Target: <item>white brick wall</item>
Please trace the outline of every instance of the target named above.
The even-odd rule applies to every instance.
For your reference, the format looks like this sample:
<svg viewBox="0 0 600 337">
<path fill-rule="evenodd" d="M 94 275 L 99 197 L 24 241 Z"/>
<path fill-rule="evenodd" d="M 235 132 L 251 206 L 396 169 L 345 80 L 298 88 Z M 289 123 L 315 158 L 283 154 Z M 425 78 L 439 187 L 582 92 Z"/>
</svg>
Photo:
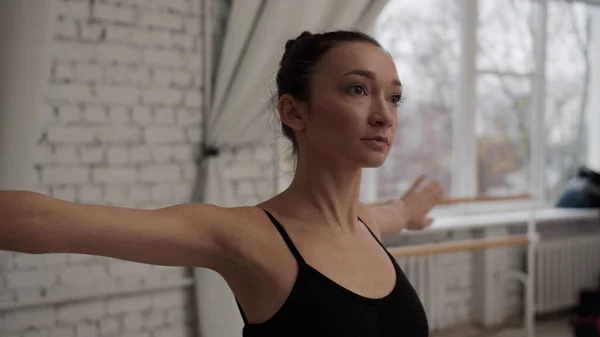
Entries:
<svg viewBox="0 0 600 337">
<path fill-rule="evenodd" d="M 35 170 L 39 180 L 35 190 L 69 201 L 143 208 L 160 207 L 189 201 L 195 177 L 195 157 L 201 135 L 202 74 L 198 72 L 200 59 L 201 23 L 200 0 L 96 0 L 55 0 L 58 8 L 48 86 L 40 116 L 42 124 L 35 161 Z M 166 336 L 193 336 L 195 331 L 192 289 L 176 286 L 190 277 L 190 272 L 182 268 L 152 266 L 113 259 L 73 254 L 34 255 L 13 253 L 2 263 L 3 269 L 0 275 L 0 337 Z M 139 290 L 148 285 L 165 288 L 161 290 Z"/>
</svg>

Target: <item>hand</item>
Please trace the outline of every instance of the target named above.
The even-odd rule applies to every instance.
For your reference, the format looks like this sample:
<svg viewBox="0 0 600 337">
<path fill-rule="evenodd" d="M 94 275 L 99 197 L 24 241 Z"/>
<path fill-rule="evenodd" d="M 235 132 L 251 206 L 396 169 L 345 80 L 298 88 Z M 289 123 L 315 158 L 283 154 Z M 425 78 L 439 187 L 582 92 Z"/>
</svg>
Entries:
<svg viewBox="0 0 600 337">
<path fill-rule="evenodd" d="M 408 213 L 408 221 L 406 227 L 408 229 L 422 229 L 428 226 L 433 222 L 433 218 L 428 218 L 427 215 L 432 208 L 440 204 L 445 197 L 444 191 L 438 183 L 434 181 L 425 181 L 425 176 L 420 176 L 413 184 L 412 186 L 401 199 L 405 205 Z"/>
</svg>

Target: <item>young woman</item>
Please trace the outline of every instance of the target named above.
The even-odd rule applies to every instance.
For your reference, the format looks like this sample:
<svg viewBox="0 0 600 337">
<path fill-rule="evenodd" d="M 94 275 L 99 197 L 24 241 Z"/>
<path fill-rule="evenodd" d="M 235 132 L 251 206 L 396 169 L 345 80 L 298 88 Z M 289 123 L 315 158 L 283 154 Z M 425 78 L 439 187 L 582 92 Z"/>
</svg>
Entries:
<svg viewBox="0 0 600 337">
<path fill-rule="evenodd" d="M 277 76 L 278 110 L 284 133 L 292 142 L 298 165 L 293 181 L 286 191 L 254 207 L 224 208 L 208 204 L 192 203 L 152 210 L 143 210 L 72 203 L 31 192 L 17 191 L 0 191 L 0 249 L 34 254 L 63 252 L 99 255 L 151 264 L 210 268 L 222 275 L 236 296 L 245 324 L 243 336 L 428 336 L 428 324 L 420 301 L 398 265 L 381 243 L 381 237 L 399 232 L 404 228 L 421 229 L 431 222 L 425 216 L 444 196 L 438 184 L 418 179 L 402 200 L 393 200 L 378 206 L 370 206 L 358 202 L 362 167 L 379 167 L 384 163 L 394 139 L 402 87 L 393 61 L 372 37 L 358 32 L 335 31 L 321 34 L 304 33 L 287 43 Z"/>
</svg>

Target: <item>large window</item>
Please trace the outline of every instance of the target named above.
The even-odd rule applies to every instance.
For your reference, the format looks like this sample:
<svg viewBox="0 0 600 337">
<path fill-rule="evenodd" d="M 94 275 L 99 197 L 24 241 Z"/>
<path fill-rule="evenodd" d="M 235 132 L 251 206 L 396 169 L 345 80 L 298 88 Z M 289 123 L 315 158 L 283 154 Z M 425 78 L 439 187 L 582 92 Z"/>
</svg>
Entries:
<svg viewBox="0 0 600 337">
<path fill-rule="evenodd" d="M 592 34 L 590 28 L 592 23 L 590 6 L 579 2 L 519 0 L 390 0 L 376 22 L 375 35 L 395 59 L 407 99 L 400 109 L 397 138 L 387 161 L 366 184 L 375 186 L 375 199 L 397 198 L 419 174 L 424 174 L 441 182 L 446 191 L 464 195 L 512 195 L 530 192 L 531 178 L 539 179 L 545 201 L 552 203 L 579 166 L 586 164 L 586 146 L 589 141 L 586 119 L 593 91 L 590 86 Z M 532 142 L 541 144 L 542 151 L 531 152 Z M 532 126 L 532 114 L 539 116 L 540 124 Z"/>
</svg>

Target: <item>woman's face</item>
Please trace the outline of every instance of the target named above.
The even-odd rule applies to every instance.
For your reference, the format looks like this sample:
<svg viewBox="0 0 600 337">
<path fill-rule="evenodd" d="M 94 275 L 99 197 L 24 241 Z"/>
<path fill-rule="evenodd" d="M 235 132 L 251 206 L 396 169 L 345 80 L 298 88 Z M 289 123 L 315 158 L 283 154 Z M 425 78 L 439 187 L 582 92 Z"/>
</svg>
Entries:
<svg viewBox="0 0 600 337">
<path fill-rule="evenodd" d="M 340 44 L 327 52 L 319 62 L 311 79 L 311 89 L 309 101 L 306 107 L 307 112 L 301 141 L 308 151 L 317 151 L 340 160 L 344 160 L 360 167 L 378 167 L 383 164 L 389 152 L 395 136 L 398 107 L 402 92 L 395 65 L 389 56 L 378 47 L 369 43 L 358 42 Z M 301 147 L 300 153 L 306 150 Z"/>
</svg>

